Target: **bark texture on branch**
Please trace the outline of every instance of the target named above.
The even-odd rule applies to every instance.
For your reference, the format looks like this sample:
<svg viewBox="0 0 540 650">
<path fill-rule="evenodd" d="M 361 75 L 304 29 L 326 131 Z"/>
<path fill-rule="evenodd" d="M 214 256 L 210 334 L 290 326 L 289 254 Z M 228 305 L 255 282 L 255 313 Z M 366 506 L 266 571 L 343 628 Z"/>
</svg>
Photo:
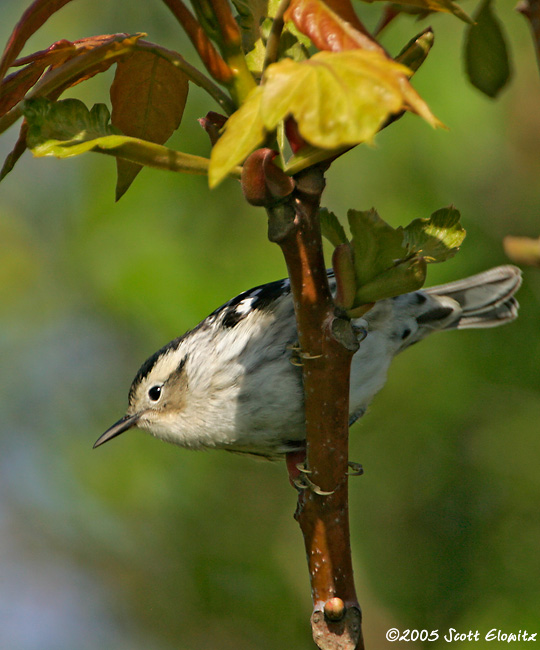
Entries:
<svg viewBox="0 0 540 650">
<path fill-rule="evenodd" d="M 348 408 L 350 364 L 357 345 L 350 323 L 337 315 L 328 284 L 318 217 L 320 199 L 324 186 L 324 175 L 322 169 L 314 167 L 296 176 L 296 187 L 287 199 L 267 208 L 269 219 L 269 238 L 280 245 L 287 263 L 297 319 L 303 371 L 307 435 L 307 461 L 308 479 L 315 487 L 300 491 L 295 516 L 303 532 L 310 576 L 314 609 L 311 621 L 314 640 L 324 650 L 351 650 L 364 648 L 361 629 L 361 614 L 354 587 L 350 542 L 348 511 Z"/>
</svg>

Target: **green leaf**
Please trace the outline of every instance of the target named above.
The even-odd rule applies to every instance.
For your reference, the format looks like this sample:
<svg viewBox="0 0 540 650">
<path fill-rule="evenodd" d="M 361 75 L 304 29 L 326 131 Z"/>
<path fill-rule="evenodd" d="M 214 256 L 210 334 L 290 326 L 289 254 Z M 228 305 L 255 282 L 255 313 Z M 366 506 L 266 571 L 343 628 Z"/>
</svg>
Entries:
<svg viewBox="0 0 540 650">
<path fill-rule="evenodd" d="M 401 231 L 393 228 L 380 217 L 374 208 L 368 211 L 348 210 L 349 225 L 353 238 L 351 243 L 354 251 L 357 285 L 361 287 L 377 276 L 396 265 L 396 263 L 408 257 L 408 252 L 403 243 L 403 235 Z"/>
<path fill-rule="evenodd" d="M 334 213 L 325 208 L 321 208 L 319 212 L 319 217 L 322 235 L 325 237 L 336 247 L 342 244 L 348 243 L 348 239 L 342 225 Z"/>
<path fill-rule="evenodd" d="M 466 71 L 472 84 L 487 96 L 494 98 L 504 88 L 511 76 L 511 70 L 508 52 L 501 24 L 491 9 L 492 0 L 484 0 L 474 16 L 476 23 L 466 30 L 465 59 Z"/>
<path fill-rule="evenodd" d="M 452 257 L 458 252 L 459 248 L 465 237 L 466 233 L 460 223 L 460 212 L 451 206 L 439 210 L 433 213 L 429 219 L 417 219 L 410 223 L 403 231 L 403 239 L 406 246 L 416 255 L 425 258 L 426 262 L 442 262 Z"/>
<path fill-rule="evenodd" d="M 89 111 L 83 103 L 76 99 L 69 99 L 57 102 L 52 102 L 43 98 L 37 98 L 25 101 L 23 111 L 29 125 L 27 143 L 29 147 L 36 156 L 54 155 L 60 157 L 79 154 L 89 150 L 96 146 L 94 140 L 104 136 L 116 135 L 121 132 L 109 124 L 110 112 L 104 104 L 97 104 Z"/>
<path fill-rule="evenodd" d="M 456 254 L 465 236 L 465 231 L 459 222 L 460 214 L 454 207 L 437 210 L 429 219 L 416 219 L 407 226 L 395 229 L 383 220 L 374 209 L 367 211 L 348 210 L 348 219 L 353 237 L 351 244 L 354 254 L 354 264 L 357 288 L 352 310 L 362 305 L 416 290 L 422 286 L 425 280 L 427 262 L 442 262 Z"/>
<path fill-rule="evenodd" d="M 65 158 L 90 151 L 94 151 L 111 155 L 140 164 L 171 171 L 199 174 L 208 174 L 209 159 L 179 152 L 158 144 L 140 139 L 118 134 L 118 130 L 109 124 L 109 111 L 105 105 L 97 104 L 89 111 L 83 103 L 75 99 L 52 102 L 43 98 L 24 102 L 24 113 L 29 125 L 27 142 L 35 156 L 54 156 L 60 158 Z M 237 178 L 240 174 L 240 169 L 231 169 L 229 173 L 234 173 Z"/>
<path fill-rule="evenodd" d="M 406 66 L 415 73 L 418 70 L 427 57 L 434 43 L 434 34 L 432 28 L 428 27 L 414 37 L 405 45 L 401 51 L 395 58 L 396 61 Z"/>
<path fill-rule="evenodd" d="M 426 261 L 422 258 L 415 257 L 411 259 L 405 260 L 387 269 L 359 288 L 356 294 L 355 301 L 355 307 L 361 304 L 367 304 L 413 291 L 421 288 L 425 281 L 426 275 Z"/>
</svg>

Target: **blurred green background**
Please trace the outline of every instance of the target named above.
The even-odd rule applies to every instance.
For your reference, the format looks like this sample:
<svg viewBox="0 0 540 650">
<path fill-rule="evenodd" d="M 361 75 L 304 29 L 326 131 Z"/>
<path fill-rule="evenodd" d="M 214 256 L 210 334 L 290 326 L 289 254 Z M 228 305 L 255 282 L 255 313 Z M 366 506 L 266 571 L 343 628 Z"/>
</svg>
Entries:
<svg viewBox="0 0 540 650">
<path fill-rule="evenodd" d="M 115 161 L 92 153 L 73 160 L 33 159 L 27 154 L 0 187 L 0 646 L 3 650 L 144 649 L 169 650 L 311 648 L 309 586 L 301 535 L 292 517 L 296 500 L 283 466 L 220 453 L 196 453 L 174 448 L 135 431 L 93 452 L 93 441 L 125 411 L 128 386 L 143 359 L 238 292 L 286 275 L 279 248 L 267 242 L 264 211 L 246 205 L 234 180 L 209 193 L 205 179 L 144 170 L 120 204 L 114 204 Z M 383 636 L 389 627 L 487 632 L 491 629 L 540 631 L 540 488 L 539 271 L 526 269 L 520 320 L 500 330 L 461 332 L 433 337 L 395 360 L 387 386 L 352 432 L 351 458 L 364 464 L 365 476 L 351 481 L 351 515 L 355 570 L 368 648 L 391 647 Z M 377 137 L 376 147 L 359 147 L 333 165 L 323 203 L 343 217 L 348 207 L 378 209 L 382 217 L 398 226 L 454 202 L 469 234 L 457 258 L 430 269 L 429 284 L 451 280 L 506 262 L 501 242 L 505 234 L 540 235 L 540 82 L 528 26 L 508 1 L 496 5 L 510 35 L 514 72 L 512 84 L 495 103 L 466 82 L 461 63 L 463 24 L 449 15 L 430 16 L 437 44 L 413 83 L 450 130 L 435 131 L 410 114 Z M 192 57 L 192 49 L 161 2 L 79 2 L 67 5 L 30 42 L 25 53 L 44 48 L 54 40 L 123 31 L 146 31 L 149 38 Z M 205 156 L 209 144 L 196 118 L 217 107 L 193 86 L 182 126 L 169 145 Z M 383 41 L 393 54 L 424 25 L 407 18 L 390 27 Z M 112 71 L 72 91 L 88 104 L 107 100 Z M 1 0 L 0 39 L 4 42 L 27 2 Z M 369 26 L 375 24 L 381 7 L 357 5 Z M 1 143 L 2 158 L 8 153 L 18 133 L 14 128 Z"/>
</svg>

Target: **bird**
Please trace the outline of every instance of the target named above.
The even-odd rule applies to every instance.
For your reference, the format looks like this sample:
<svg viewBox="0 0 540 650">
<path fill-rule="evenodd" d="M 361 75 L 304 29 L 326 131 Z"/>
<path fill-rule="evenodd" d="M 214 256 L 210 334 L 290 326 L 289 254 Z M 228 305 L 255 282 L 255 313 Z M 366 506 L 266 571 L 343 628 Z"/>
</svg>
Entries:
<svg viewBox="0 0 540 650">
<path fill-rule="evenodd" d="M 163 346 L 142 364 L 129 389 L 127 413 L 95 441 L 94 448 L 135 427 L 148 432 L 160 439 L 190 449 L 220 449 L 276 460 L 305 448 L 304 398 L 301 368 L 291 362 L 298 337 L 290 282 L 286 279 L 258 286 L 240 294 L 214 311 L 193 329 Z M 362 416 L 386 380 L 390 363 L 395 356 L 432 333 L 444 330 L 497 327 L 517 318 L 519 305 L 514 296 L 522 281 L 520 268 L 505 264 L 464 279 L 415 291 L 379 301 L 362 317 L 351 321 L 360 345 L 352 360 L 350 384 L 350 425 Z M 328 270 L 330 290 L 336 290 L 333 272 Z"/>
</svg>

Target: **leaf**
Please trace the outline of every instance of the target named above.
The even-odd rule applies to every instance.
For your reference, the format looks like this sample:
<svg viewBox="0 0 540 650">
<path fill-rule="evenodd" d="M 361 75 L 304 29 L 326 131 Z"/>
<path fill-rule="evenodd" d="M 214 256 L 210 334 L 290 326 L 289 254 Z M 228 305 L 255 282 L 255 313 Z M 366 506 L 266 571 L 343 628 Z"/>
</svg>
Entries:
<svg viewBox="0 0 540 650">
<path fill-rule="evenodd" d="M 417 7 L 428 12 L 433 11 L 451 13 L 465 22 L 473 25 L 474 21 L 456 2 L 451 0 L 400 0 L 395 2 L 395 4 L 409 6 Z M 373 2 L 377 0 L 364 0 L 367 2 Z"/>
<path fill-rule="evenodd" d="M 353 238 L 351 243 L 353 250 L 357 289 L 353 308 L 420 288 L 425 280 L 425 260 L 411 255 L 405 244 L 402 229 L 395 229 L 381 219 L 376 210 L 366 211 L 348 210 L 348 217 L 350 228 Z"/>
<path fill-rule="evenodd" d="M 407 250 L 403 244 L 403 237 L 400 231 L 393 228 L 380 217 L 375 209 L 365 211 L 349 210 L 347 215 L 352 236 L 352 244 L 355 256 L 355 262 L 358 285 L 362 285 L 392 266 L 398 261 L 407 257 Z"/>
<path fill-rule="evenodd" d="M 426 276 L 426 261 L 422 258 L 414 258 L 403 261 L 385 270 L 357 290 L 355 298 L 355 307 L 361 304 L 367 304 L 417 290 L 424 284 Z"/>
<path fill-rule="evenodd" d="M 465 48 L 465 59 L 466 71 L 472 84 L 486 95 L 494 99 L 507 83 L 511 75 L 509 56 L 501 24 L 491 9 L 492 0 L 484 0 L 475 15 L 476 23 L 467 30 Z"/>
<path fill-rule="evenodd" d="M 334 213 L 325 208 L 321 208 L 319 211 L 319 218 L 322 235 L 325 237 L 336 247 L 342 244 L 347 244 L 348 240 L 344 228 Z"/>
<path fill-rule="evenodd" d="M 246 100 L 239 109 L 227 121 L 224 133 L 213 148 L 210 161 L 209 176 L 209 184 L 211 188 L 217 186 L 234 167 L 245 160 L 249 154 L 253 151 L 263 142 L 265 135 L 265 130 L 260 111 L 263 92 L 263 87 L 257 86 L 248 96 Z"/>
<path fill-rule="evenodd" d="M 460 223 L 460 212 L 451 206 L 451 207 L 441 209 L 433 213 L 429 219 L 416 219 L 403 229 L 404 244 L 409 248 L 410 252 L 425 258 L 427 262 L 442 262 L 452 257 L 458 252 L 459 248 L 465 237 L 466 233 Z"/>
<path fill-rule="evenodd" d="M 396 57 L 395 60 L 399 63 L 406 66 L 415 73 L 426 59 L 434 43 L 434 34 L 432 28 L 428 27 L 410 40 Z"/>
<path fill-rule="evenodd" d="M 27 144 L 36 156 L 54 155 L 58 157 L 67 157 L 91 150 L 95 146 L 95 140 L 101 137 L 111 135 L 120 135 L 119 131 L 109 124 L 110 114 L 105 104 L 97 104 L 89 111 L 81 101 L 74 99 L 67 99 L 56 103 L 42 98 L 25 101 L 24 114 L 28 122 Z"/>
<path fill-rule="evenodd" d="M 329 149 L 371 141 L 383 122 L 391 115 L 405 108 L 424 114 L 433 126 L 440 124 L 419 97 L 415 99 L 408 89 L 413 90 L 406 77 L 408 69 L 377 52 L 356 49 L 342 52 L 319 52 L 305 62 L 296 62 L 286 59 L 270 66 L 266 71 L 263 88 L 264 96 L 261 109 L 266 130 L 273 130 L 279 121 L 290 114 L 296 119 L 301 136 L 314 146 Z"/>
<path fill-rule="evenodd" d="M 237 20 L 242 32 L 242 39 L 245 51 L 251 50 L 259 38 L 260 34 L 260 25 L 269 13 L 269 4 L 268 0 L 231 0 L 238 13 Z"/>
<path fill-rule="evenodd" d="M 83 103 L 75 99 L 69 99 L 57 102 L 51 102 L 43 98 L 25 101 L 24 111 L 29 125 L 27 142 L 35 156 L 52 156 L 64 158 L 91 151 L 112 155 L 141 164 L 171 171 L 199 174 L 207 174 L 209 159 L 179 152 L 157 144 L 128 136 L 118 134 L 118 130 L 109 124 L 109 111 L 105 105 L 97 104 L 89 111 Z M 231 170 L 239 178 L 240 169 Z"/>
<path fill-rule="evenodd" d="M 449 207 L 434 212 L 429 219 L 416 219 L 407 226 L 395 229 L 381 219 L 375 210 L 363 211 L 349 210 L 348 216 L 352 237 L 351 245 L 354 251 L 354 259 L 357 289 L 352 311 L 360 305 L 391 297 L 415 290 L 421 287 L 425 280 L 427 263 L 444 261 L 455 255 L 465 236 L 465 231 L 459 222 L 460 214 L 455 208 Z"/>
<path fill-rule="evenodd" d="M 315 147 L 329 151 L 329 157 L 340 148 L 371 141 L 384 122 L 392 115 L 406 109 L 421 115 L 433 126 L 441 125 L 407 80 L 408 69 L 377 52 L 356 49 L 342 52 L 319 52 L 308 60 L 299 62 L 285 59 L 268 66 L 262 84 L 252 91 L 247 100 L 228 120 L 224 134 L 213 149 L 210 178 L 211 187 L 216 185 L 225 177 L 229 169 L 240 163 L 258 146 L 263 142 L 267 132 L 272 132 L 282 120 L 293 115 L 302 138 Z"/>
<path fill-rule="evenodd" d="M 357 29 L 362 27 L 358 20 L 354 11 L 347 0 L 333 1 L 340 13 L 332 10 L 329 5 L 321 0 L 293 0 L 284 16 L 286 20 L 292 20 L 300 31 L 309 37 L 312 42 L 319 50 L 340 51 L 359 48 L 384 53 L 383 49 L 365 30 Z M 349 5 L 348 8 L 341 5 Z"/>
<path fill-rule="evenodd" d="M 111 121 L 123 134 L 161 144 L 164 144 L 179 126 L 181 121 L 188 94 L 188 78 L 184 72 L 166 60 L 150 52 L 139 51 L 118 62 L 115 76 L 110 92 L 112 107 Z M 142 167 L 123 160 L 117 160 L 117 200 L 125 193 Z"/>
<path fill-rule="evenodd" d="M 12 66 L 24 66 L 23 69 L 9 75 L 3 79 L 0 85 L 0 115 L 4 114 L 24 98 L 25 94 L 37 83 L 47 67 L 54 69 L 70 58 L 76 56 L 79 52 L 78 46 L 66 40 L 61 40 L 52 44 L 49 48 L 32 54 L 14 62 Z"/>
<path fill-rule="evenodd" d="M 40 63 L 35 62 L 12 74 L 3 79 L 0 85 L 0 116 L 6 113 L 22 99 L 28 91 L 39 79 L 47 66 Z"/>
<path fill-rule="evenodd" d="M 3 79 L 7 71 L 23 48 L 26 42 L 48 19 L 53 14 L 61 9 L 64 5 L 68 4 L 71 0 L 35 0 L 25 11 L 11 34 L 0 61 L 0 79 Z"/>
</svg>

